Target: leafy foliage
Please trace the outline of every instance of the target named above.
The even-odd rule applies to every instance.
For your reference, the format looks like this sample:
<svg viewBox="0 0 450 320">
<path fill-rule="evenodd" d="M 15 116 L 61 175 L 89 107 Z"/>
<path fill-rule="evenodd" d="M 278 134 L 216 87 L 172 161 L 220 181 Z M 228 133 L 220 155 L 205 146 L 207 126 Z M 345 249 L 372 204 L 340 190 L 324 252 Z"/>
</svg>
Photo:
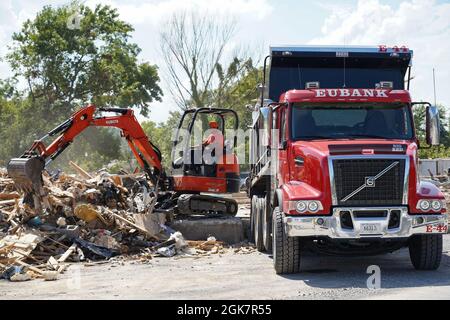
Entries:
<svg viewBox="0 0 450 320">
<path fill-rule="evenodd" d="M 86 6 L 74 4 L 56 7 L 46 6 L 32 19 L 25 21 L 21 30 L 13 35 L 13 44 L 9 49 L 6 59 L 14 72 L 14 78 L 0 81 L 0 151 L 0 165 L 5 165 L 9 159 L 20 155 L 29 148 L 34 140 L 40 138 L 69 116 L 78 107 L 92 102 L 98 106 L 111 105 L 121 107 L 134 107 L 144 115 L 148 114 L 152 102 L 161 100 L 162 92 L 160 87 L 157 67 L 147 62 L 141 63 L 137 60 L 141 49 L 130 40 L 133 29 L 131 25 L 119 19 L 118 11 L 108 6 L 98 5 L 93 10 Z M 52 166 L 67 169 L 68 160 L 73 160 L 88 170 L 94 170 L 114 160 L 122 160 L 127 158 L 118 130 L 102 128 L 89 128 L 79 136 L 74 142 L 55 162 Z M 68 24 L 76 13 L 80 18 L 79 27 L 69 29 Z M 15 89 L 19 80 L 23 80 L 28 85 L 26 89 L 20 92 Z"/>
<path fill-rule="evenodd" d="M 162 156 L 163 162 L 163 166 L 169 169 L 172 156 L 171 154 L 172 150 L 172 145 L 173 141 L 172 138 L 180 120 L 181 116 L 180 112 L 171 112 L 169 118 L 166 122 L 158 124 L 154 122 L 149 120 L 142 123 L 141 124 L 146 134 L 153 143 L 160 149 Z"/>
<path fill-rule="evenodd" d="M 99 106 L 110 105 L 139 108 L 142 114 L 148 114 L 149 104 L 155 100 L 161 100 L 161 90 L 158 85 L 159 79 L 156 66 L 146 63 L 138 64 L 137 57 L 140 51 L 139 47 L 129 41 L 133 29 L 131 25 L 119 19 L 117 10 L 106 6 L 99 5 L 93 10 L 86 6 L 79 4 L 80 28 L 68 28 L 67 23 L 75 13 L 73 6 L 63 6 L 56 8 L 47 5 L 37 15 L 34 20 L 26 20 L 21 31 L 13 35 L 14 44 L 6 58 L 17 75 L 25 78 L 29 86 L 30 93 L 33 98 L 45 97 L 46 102 L 50 105 L 59 104 L 72 112 L 74 104 L 83 104 L 91 102 Z"/>
<path fill-rule="evenodd" d="M 450 156 L 450 142 L 449 123 L 450 119 L 446 108 L 442 105 L 438 105 L 440 121 L 440 146 L 426 147 L 426 134 L 425 130 L 426 110 L 426 105 L 416 105 L 413 107 L 414 123 L 417 137 L 418 137 L 421 148 L 419 148 L 419 157 L 424 159 L 435 158 L 445 158 Z"/>
</svg>

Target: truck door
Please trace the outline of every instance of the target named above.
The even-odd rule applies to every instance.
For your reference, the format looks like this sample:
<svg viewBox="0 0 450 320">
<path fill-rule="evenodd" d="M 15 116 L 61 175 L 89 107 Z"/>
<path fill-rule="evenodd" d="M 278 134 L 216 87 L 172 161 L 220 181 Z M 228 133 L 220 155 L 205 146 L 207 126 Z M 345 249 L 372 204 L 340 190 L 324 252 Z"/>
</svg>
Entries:
<svg viewBox="0 0 450 320">
<path fill-rule="evenodd" d="M 279 186 L 284 184 L 288 179 L 289 175 L 289 171 L 287 149 L 286 125 L 286 109 L 284 106 L 279 109 L 279 136 L 278 165 L 279 167 L 277 171 L 278 172 L 277 177 Z"/>
</svg>

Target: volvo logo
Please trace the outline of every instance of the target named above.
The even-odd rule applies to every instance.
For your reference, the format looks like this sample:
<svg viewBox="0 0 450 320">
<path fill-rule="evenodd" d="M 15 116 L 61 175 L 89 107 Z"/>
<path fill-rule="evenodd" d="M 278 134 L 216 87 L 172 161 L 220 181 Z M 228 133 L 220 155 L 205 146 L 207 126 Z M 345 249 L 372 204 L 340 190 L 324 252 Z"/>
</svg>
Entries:
<svg viewBox="0 0 450 320">
<path fill-rule="evenodd" d="M 348 200 L 364 189 L 367 188 L 371 188 L 375 187 L 375 181 L 381 177 L 390 170 L 399 164 L 399 160 L 391 164 L 376 175 L 372 177 L 370 176 L 365 178 L 364 184 L 359 187 L 355 190 L 342 199 L 341 198 L 341 202 L 344 202 Z"/>
<path fill-rule="evenodd" d="M 374 177 L 365 177 L 365 183 L 366 187 L 375 187 L 375 181 Z"/>
</svg>

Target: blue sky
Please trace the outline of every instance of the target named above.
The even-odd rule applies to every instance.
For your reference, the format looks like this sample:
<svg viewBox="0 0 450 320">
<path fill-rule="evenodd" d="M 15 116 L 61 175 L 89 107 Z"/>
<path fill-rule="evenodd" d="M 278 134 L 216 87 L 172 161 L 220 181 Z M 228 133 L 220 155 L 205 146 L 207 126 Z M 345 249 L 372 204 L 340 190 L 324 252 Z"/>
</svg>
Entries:
<svg viewBox="0 0 450 320">
<path fill-rule="evenodd" d="M 229 47 L 230 53 L 237 47 L 248 49 L 254 54 L 262 57 L 266 55 L 270 44 L 281 44 L 376 45 L 380 44 L 395 45 L 406 45 L 415 51 L 413 74 L 414 78 L 411 89 L 414 100 L 432 100 L 433 95 L 432 78 L 432 68 L 436 68 L 438 102 L 443 103 L 450 107 L 450 91 L 448 87 L 450 80 L 450 2 L 441 0 L 342 0 L 338 1 L 324 0 L 315 1 L 295 0 L 274 1 L 270 0 L 143 0 L 86 0 L 85 4 L 93 6 L 97 3 L 108 4 L 118 9 L 122 19 L 132 23 L 135 28 L 133 39 L 142 49 L 141 60 L 161 65 L 161 75 L 164 76 L 164 67 L 159 52 L 158 33 L 165 19 L 178 10 L 198 10 L 199 12 L 219 14 L 226 13 L 235 17 L 238 23 L 238 29 Z M 69 1 L 48 1 L 2 0 L 0 4 L 0 54 L 4 54 L 12 33 L 18 30 L 25 19 L 31 18 L 45 5 L 61 5 Z M 176 108 L 168 92 L 166 83 L 163 79 L 162 86 L 166 94 L 164 101 L 153 106 L 150 118 L 155 121 L 163 121 L 167 118 L 169 111 Z M 9 75 L 9 70 L 5 64 L 0 64 L 2 76 Z"/>
</svg>

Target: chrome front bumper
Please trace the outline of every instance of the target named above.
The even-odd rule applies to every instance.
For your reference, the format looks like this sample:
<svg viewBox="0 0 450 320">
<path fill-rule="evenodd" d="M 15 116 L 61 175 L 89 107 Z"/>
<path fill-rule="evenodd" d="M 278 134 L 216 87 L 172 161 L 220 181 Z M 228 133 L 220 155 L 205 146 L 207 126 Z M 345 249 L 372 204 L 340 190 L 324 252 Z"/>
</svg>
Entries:
<svg viewBox="0 0 450 320">
<path fill-rule="evenodd" d="M 332 216 L 312 217 L 284 216 L 284 223 L 288 236 L 310 237 L 311 236 L 327 236 L 331 238 L 342 239 L 383 238 L 406 238 L 416 234 L 442 234 L 447 233 L 447 214 L 435 215 L 409 215 L 406 207 L 390 207 L 388 208 L 334 208 Z M 372 211 L 379 210 L 388 210 L 387 217 L 356 217 L 353 212 L 357 210 Z M 353 225 L 353 229 L 346 229 L 341 222 L 341 211 L 350 211 L 350 213 Z M 400 210 L 400 222 L 398 227 L 394 228 L 389 228 L 389 221 L 392 210 Z"/>
</svg>

